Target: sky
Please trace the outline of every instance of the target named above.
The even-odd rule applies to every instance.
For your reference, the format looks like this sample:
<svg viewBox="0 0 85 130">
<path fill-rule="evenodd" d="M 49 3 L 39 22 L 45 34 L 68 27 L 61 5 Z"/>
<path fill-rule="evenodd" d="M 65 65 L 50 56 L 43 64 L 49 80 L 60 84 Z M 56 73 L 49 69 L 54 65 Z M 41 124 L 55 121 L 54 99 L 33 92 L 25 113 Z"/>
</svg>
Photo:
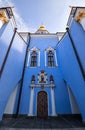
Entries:
<svg viewBox="0 0 85 130">
<path fill-rule="evenodd" d="M 12 6 L 14 7 L 13 10 L 17 25 L 19 31 L 30 32 L 36 32 L 36 31 L 42 23 L 43 24 L 44 24 L 48 31 L 52 33 L 61 32 L 65 31 L 66 26 L 67 22 L 71 9 L 69 6 L 85 6 L 85 0 L 0 0 L 0 7 Z"/>
</svg>

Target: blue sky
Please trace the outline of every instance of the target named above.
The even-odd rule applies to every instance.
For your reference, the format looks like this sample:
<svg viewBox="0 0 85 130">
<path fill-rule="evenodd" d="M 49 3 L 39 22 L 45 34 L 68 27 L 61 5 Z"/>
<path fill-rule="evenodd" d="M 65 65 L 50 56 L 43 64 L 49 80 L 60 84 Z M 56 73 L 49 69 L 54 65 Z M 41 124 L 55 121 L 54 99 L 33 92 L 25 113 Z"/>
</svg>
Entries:
<svg viewBox="0 0 85 130">
<path fill-rule="evenodd" d="M 19 30 L 24 31 L 35 32 L 41 24 L 44 24 L 48 30 L 49 32 L 53 33 L 65 31 L 67 21 L 69 16 L 70 10 L 71 10 L 69 6 L 71 5 L 74 6 L 85 6 L 85 0 L 22 0 L 24 1 L 18 0 L 0 0 L 0 7 L 5 6 L 13 6 L 15 7 L 14 10 L 15 13 L 14 14 L 16 18 L 17 24 L 19 28 Z"/>
</svg>

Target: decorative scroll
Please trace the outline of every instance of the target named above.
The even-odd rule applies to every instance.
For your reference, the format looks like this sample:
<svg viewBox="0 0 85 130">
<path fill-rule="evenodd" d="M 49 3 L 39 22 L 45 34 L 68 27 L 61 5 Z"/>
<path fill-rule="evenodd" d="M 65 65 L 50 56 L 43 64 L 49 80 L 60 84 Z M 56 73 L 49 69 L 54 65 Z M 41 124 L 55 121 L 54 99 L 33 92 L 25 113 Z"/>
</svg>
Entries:
<svg viewBox="0 0 85 130">
<path fill-rule="evenodd" d="M 1 11 L 0 12 L 0 20 L 1 20 L 3 24 L 9 21 L 8 20 L 8 19 L 5 12 Z"/>
</svg>

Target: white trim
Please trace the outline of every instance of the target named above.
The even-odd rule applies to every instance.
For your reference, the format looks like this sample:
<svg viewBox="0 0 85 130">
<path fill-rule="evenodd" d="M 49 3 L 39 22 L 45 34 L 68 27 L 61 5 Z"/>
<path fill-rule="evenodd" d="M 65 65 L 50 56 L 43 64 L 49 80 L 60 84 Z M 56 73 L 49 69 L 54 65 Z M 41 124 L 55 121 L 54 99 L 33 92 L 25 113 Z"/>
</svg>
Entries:
<svg viewBox="0 0 85 130">
<path fill-rule="evenodd" d="M 33 107 L 34 95 L 34 88 L 31 88 L 30 98 L 29 111 L 28 116 L 33 116 Z"/>
<path fill-rule="evenodd" d="M 35 68 L 40 67 L 40 50 L 35 47 L 37 46 L 35 46 L 29 50 L 29 58 L 27 63 L 27 67 L 28 66 L 31 68 Z M 35 67 L 30 66 L 30 60 L 31 56 L 30 56 L 33 51 L 36 51 L 37 53 L 37 66 L 33 66 Z"/>
<path fill-rule="evenodd" d="M 56 53 L 55 49 L 50 46 L 45 50 L 45 67 L 52 68 L 54 68 L 58 66 L 58 63 Z M 54 56 L 54 64 L 55 62 L 54 66 L 51 66 L 51 67 L 47 65 L 47 63 L 48 57 L 46 60 L 47 53 L 51 50 L 53 52 Z"/>
<path fill-rule="evenodd" d="M 54 58 L 54 60 L 56 64 L 57 67 L 58 65 L 56 53 L 56 50 L 54 53 L 55 60 Z"/>
<path fill-rule="evenodd" d="M 38 74 L 38 84 L 34 85 L 37 86 L 44 84 L 47 84 L 47 79 L 48 81 L 47 77 L 47 73 L 46 72 L 42 73 L 41 70 Z M 41 76 L 45 77 L 44 78 L 45 83 L 40 83 L 41 81 Z"/>
<path fill-rule="evenodd" d="M 29 64 L 30 56 L 30 52 L 29 50 L 28 54 L 26 67 L 31 66 Z"/>
<path fill-rule="evenodd" d="M 38 60 L 37 58 L 38 62 L 38 68 L 40 65 L 40 51 L 38 51 Z"/>
<path fill-rule="evenodd" d="M 37 53 L 39 50 L 35 45 L 34 47 L 30 49 L 30 51 L 34 51 L 34 49 Z"/>
<path fill-rule="evenodd" d="M 51 50 L 54 54 L 54 47 L 53 49 L 50 45 L 46 50 L 48 52 Z"/>
<path fill-rule="evenodd" d="M 55 84 L 39 83 L 39 80 L 38 80 L 38 84 L 35 84 L 35 85 L 34 84 L 33 85 L 31 84 L 30 87 L 35 87 L 35 88 L 38 88 L 39 87 L 41 88 L 41 85 L 44 85 L 44 87 L 50 88 L 49 87 L 55 87 Z M 48 80 L 46 82 L 48 82 Z M 38 78 L 39 79 L 39 78 Z"/>
<path fill-rule="evenodd" d="M 45 68 L 47 64 L 46 65 L 47 60 L 46 55 L 46 51 L 44 52 L 45 60 Z"/>
</svg>

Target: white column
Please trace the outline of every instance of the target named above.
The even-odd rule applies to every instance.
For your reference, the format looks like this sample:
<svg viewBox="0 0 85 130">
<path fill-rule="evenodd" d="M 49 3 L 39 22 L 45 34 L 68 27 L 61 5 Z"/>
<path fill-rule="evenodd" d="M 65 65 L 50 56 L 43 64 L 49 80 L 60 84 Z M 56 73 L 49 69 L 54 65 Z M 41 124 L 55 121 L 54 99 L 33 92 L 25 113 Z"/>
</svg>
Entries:
<svg viewBox="0 0 85 130">
<path fill-rule="evenodd" d="M 29 112 L 28 116 L 33 116 L 33 105 L 34 93 L 34 88 L 31 88 L 30 99 L 29 110 Z"/>
<path fill-rule="evenodd" d="M 40 68 L 40 50 L 38 53 L 38 65 Z"/>
<path fill-rule="evenodd" d="M 30 52 L 28 52 L 28 54 L 26 66 L 27 68 L 30 64 L 29 62 L 30 58 Z"/>
<path fill-rule="evenodd" d="M 44 52 L 45 56 L 45 68 L 46 66 L 46 51 Z"/>
<path fill-rule="evenodd" d="M 54 52 L 55 56 L 56 67 L 57 66 L 58 66 L 57 58 L 56 53 L 57 52 Z"/>
<path fill-rule="evenodd" d="M 56 112 L 55 103 L 55 99 L 54 95 L 55 97 L 54 92 L 54 88 L 51 87 L 51 100 L 52 104 L 51 102 L 52 106 L 52 116 L 56 116 Z"/>
</svg>

